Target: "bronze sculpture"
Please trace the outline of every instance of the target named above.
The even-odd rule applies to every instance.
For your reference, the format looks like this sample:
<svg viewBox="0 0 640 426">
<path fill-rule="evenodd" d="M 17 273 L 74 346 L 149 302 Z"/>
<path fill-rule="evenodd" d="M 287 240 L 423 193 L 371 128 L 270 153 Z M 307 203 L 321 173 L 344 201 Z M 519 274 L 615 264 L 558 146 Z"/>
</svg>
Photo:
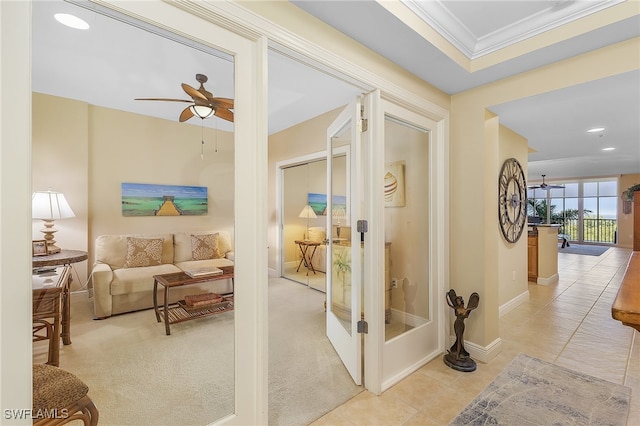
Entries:
<svg viewBox="0 0 640 426">
<path fill-rule="evenodd" d="M 456 318 L 454 325 L 454 329 L 456 337 L 456 341 L 449 350 L 447 354 L 444 355 L 443 360 L 448 366 L 459 371 L 470 372 L 476 370 L 476 364 L 464 347 L 464 341 L 463 336 L 465 327 L 464 320 L 469 317 L 471 311 L 477 308 L 479 303 L 479 295 L 475 292 L 470 295 L 469 301 L 466 307 L 464 305 L 464 299 L 456 294 L 455 290 L 450 289 L 446 296 L 447 303 L 454 311 Z"/>
</svg>

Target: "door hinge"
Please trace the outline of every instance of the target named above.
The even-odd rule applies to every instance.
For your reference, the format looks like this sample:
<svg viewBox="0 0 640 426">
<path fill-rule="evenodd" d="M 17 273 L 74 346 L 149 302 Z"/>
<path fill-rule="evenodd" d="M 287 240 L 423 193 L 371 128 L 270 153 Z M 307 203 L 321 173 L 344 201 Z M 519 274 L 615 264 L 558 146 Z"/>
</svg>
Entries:
<svg viewBox="0 0 640 426">
<path fill-rule="evenodd" d="M 360 118 L 357 122 L 356 127 L 357 125 L 357 130 L 361 133 L 366 132 L 368 129 L 368 119 L 365 118 L 365 108 L 364 104 L 360 104 Z"/>
<path fill-rule="evenodd" d="M 357 332 L 360 334 L 368 334 L 368 324 L 366 321 L 362 320 L 361 320 L 357 322 Z"/>
<path fill-rule="evenodd" d="M 361 233 L 365 233 L 368 232 L 368 224 L 367 220 L 358 220 L 357 223 L 357 232 Z"/>
<path fill-rule="evenodd" d="M 357 125 L 358 131 L 361 133 L 366 132 L 368 129 L 368 119 L 363 119 L 365 118 L 358 120 Z"/>
</svg>

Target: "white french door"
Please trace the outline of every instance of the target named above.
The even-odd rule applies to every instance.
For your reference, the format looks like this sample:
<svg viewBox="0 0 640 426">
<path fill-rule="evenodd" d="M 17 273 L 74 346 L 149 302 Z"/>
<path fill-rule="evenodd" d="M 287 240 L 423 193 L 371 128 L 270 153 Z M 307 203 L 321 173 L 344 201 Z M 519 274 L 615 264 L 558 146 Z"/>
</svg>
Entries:
<svg viewBox="0 0 640 426">
<path fill-rule="evenodd" d="M 445 218 L 446 205 L 442 200 L 442 186 L 446 177 L 442 164 L 442 146 L 438 145 L 437 123 L 424 116 L 382 99 L 377 110 L 378 139 L 384 142 L 373 144 L 379 152 L 371 166 L 378 184 L 374 183 L 373 198 L 380 199 L 376 206 L 378 219 L 375 229 L 380 232 L 376 247 L 379 263 L 377 276 L 382 276 L 384 280 L 378 280 L 378 294 L 383 294 L 383 300 L 378 300 L 378 311 L 374 318 L 378 321 L 377 348 L 378 362 L 375 376 L 379 381 L 369 381 L 371 392 L 378 393 L 384 391 L 444 351 L 444 333 L 442 316 L 444 300 L 444 281 L 446 254 Z"/>
<path fill-rule="evenodd" d="M 327 297 L 326 302 L 326 334 L 356 384 L 362 384 L 362 341 L 357 329 L 361 314 L 362 276 L 362 253 L 359 234 L 355 223 L 360 216 L 361 181 L 360 158 L 360 134 L 357 128 L 357 119 L 360 109 L 360 101 L 357 100 L 348 105 L 327 129 L 327 188 L 326 207 L 328 250 L 326 258 Z"/>
<path fill-rule="evenodd" d="M 446 205 L 443 201 L 445 180 L 444 153 L 436 122 L 401 106 L 381 99 L 377 90 L 348 105 L 327 130 L 327 233 L 329 248 L 327 258 L 327 335 L 356 384 L 362 384 L 373 393 L 379 394 L 441 353 L 446 345 L 442 309 L 446 271 Z M 368 129 L 362 134 L 361 113 L 368 118 Z M 358 221 L 366 222 L 366 233 L 359 233 Z"/>
</svg>

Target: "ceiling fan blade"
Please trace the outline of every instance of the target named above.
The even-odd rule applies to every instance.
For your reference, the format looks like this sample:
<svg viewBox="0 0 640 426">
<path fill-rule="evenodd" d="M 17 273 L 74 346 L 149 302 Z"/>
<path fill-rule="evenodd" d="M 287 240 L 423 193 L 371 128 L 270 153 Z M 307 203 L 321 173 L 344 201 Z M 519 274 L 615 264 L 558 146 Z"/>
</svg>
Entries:
<svg viewBox="0 0 640 426">
<path fill-rule="evenodd" d="M 207 97 L 194 88 L 184 83 L 181 84 L 181 85 L 184 91 L 194 99 L 199 99 L 203 100 L 208 101 Z"/>
<path fill-rule="evenodd" d="M 181 113 L 179 119 L 180 122 L 182 122 L 186 121 L 194 116 L 193 112 L 191 111 L 190 107 L 186 107 Z"/>
<path fill-rule="evenodd" d="M 215 111 L 214 115 L 231 122 L 234 122 L 234 116 L 233 112 L 232 112 L 227 109 L 221 108 L 217 108 Z"/>
<path fill-rule="evenodd" d="M 234 100 L 229 98 L 222 98 L 216 97 L 209 99 L 209 100 L 214 108 L 219 107 L 225 108 L 226 109 L 233 109 L 234 107 Z"/>
<path fill-rule="evenodd" d="M 194 101 L 190 100 L 179 99 L 161 98 L 136 98 L 133 100 L 138 100 L 157 101 L 161 101 L 178 102 L 182 102 L 191 103 Z"/>
<path fill-rule="evenodd" d="M 535 186 L 528 186 L 528 189 L 541 189 L 542 187 L 538 185 L 533 185 Z"/>
</svg>

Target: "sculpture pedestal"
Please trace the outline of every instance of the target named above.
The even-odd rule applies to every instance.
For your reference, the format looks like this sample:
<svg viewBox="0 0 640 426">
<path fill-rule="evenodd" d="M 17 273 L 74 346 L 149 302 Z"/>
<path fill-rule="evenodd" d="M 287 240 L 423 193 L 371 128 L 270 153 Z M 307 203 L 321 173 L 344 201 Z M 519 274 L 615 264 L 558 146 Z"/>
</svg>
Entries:
<svg viewBox="0 0 640 426">
<path fill-rule="evenodd" d="M 470 372 L 475 371 L 477 366 L 475 361 L 469 357 L 461 357 L 460 359 L 456 359 L 456 355 L 452 353 L 448 353 L 443 356 L 443 360 L 446 365 L 455 370 L 465 372 Z"/>
</svg>

